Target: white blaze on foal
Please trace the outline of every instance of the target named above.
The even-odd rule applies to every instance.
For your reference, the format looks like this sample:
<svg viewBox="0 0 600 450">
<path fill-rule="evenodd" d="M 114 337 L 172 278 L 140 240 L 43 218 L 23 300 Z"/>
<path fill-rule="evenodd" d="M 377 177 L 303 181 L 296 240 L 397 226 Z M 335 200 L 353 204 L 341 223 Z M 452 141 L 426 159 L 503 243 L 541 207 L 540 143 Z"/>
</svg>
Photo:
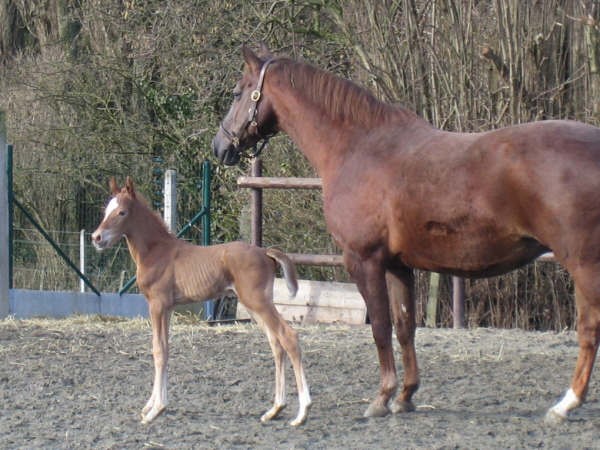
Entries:
<svg viewBox="0 0 600 450">
<path fill-rule="evenodd" d="M 119 204 L 118 203 L 118 199 L 114 196 L 109 202 L 106 207 L 105 210 L 104 220 L 106 220 L 112 213 L 114 211 L 118 208 Z"/>
</svg>

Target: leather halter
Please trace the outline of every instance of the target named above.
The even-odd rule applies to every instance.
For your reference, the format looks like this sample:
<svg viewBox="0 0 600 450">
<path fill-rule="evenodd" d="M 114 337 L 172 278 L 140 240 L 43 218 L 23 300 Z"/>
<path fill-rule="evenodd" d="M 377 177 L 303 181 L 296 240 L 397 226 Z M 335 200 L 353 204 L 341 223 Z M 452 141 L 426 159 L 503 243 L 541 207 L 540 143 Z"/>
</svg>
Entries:
<svg viewBox="0 0 600 450">
<path fill-rule="evenodd" d="M 256 89 L 252 91 L 250 95 L 251 105 L 248 111 L 248 119 L 240 128 L 239 132 L 229 131 L 223 125 L 223 120 L 220 124 L 221 129 L 230 140 L 235 149 L 243 155 L 239 149 L 239 135 L 250 126 L 254 126 L 260 138 L 263 142 L 259 148 L 257 148 L 257 143 L 253 145 L 255 151 L 246 156 L 254 157 L 258 156 L 266 145 L 271 136 L 261 136 L 258 130 L 258 124 L 256 120 L 258 112 L 258 104 L 262 96 L 262 91 L 266 70 L 270 63 L 274 61 L 274 59 L 268 59 L 261 68 L 257 84 Z"/>
</svg>

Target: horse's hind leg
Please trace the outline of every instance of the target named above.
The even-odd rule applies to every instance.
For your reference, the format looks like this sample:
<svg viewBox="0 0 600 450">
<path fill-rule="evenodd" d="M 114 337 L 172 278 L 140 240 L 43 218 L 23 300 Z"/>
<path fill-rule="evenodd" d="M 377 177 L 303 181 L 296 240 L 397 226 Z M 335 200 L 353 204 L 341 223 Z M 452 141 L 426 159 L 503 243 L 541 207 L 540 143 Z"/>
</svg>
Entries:
<svg viewBox="0 0 600 450">
<path fill-rule="evenodd" d="M 570 388 L 561 400 L 549 410 L 546 416 L 546 422 L 551 423 L 560 422 L 565 419 L 570 411 L 581 405 L 585 398 L 587 391 L 600 340 L 600 283 L 593 273 L 588 272 L 588 276 L 581 271 L 572 275 L 575 281 L 575 292 L 577 311 L 577 329 L 579 345 L 579 353 Z"/>
<path fill-rule="evenodd" d="M 412 402 L 412 396 L 417 391 L 419 384 L 419 377 L 416 353 L 414 340 L 416 327 L 414 293 L 414 276 L 410 268 L 385 273 L 390 301 L 390 306 L 398 340 L 401 347 L 404 374 L 402 391 L 390 406 L 393 413 L 413 411 L 415 408 Z"/>
<path fill-rule="evenodd" d="M 270 301 L 268 305 L 263 305 L 268 302 L 266 300 L 261 307 L 254 311 L 254 315 L 263 326 L 270 341 L 273 338 L 278 344 L 272 344 L 272 348 L 284 349 L 291 361 L 294 370 L 298 394 L 299 408 L 296 418 L 289 423 L 293 426 L 297 426 L 302 424 L 306 421 L 310 407 L 312 403 L 308 386 L 302 363 L 300 347 L 297 332 L 284 320 Z M 277 394 L 274 407 L 262 417 L 267 416 L 270 412 L 277 409 Z M 285 379 L 281 375 L 281 384 L 285 385 Z M 279 408 L 274 416 L 279 412 L 283 408 Z M 277 356 L 274 350 L 274 354 L 277 360 Z M 273 418 L 268 416 L 267 420 Z"/>
</svg>

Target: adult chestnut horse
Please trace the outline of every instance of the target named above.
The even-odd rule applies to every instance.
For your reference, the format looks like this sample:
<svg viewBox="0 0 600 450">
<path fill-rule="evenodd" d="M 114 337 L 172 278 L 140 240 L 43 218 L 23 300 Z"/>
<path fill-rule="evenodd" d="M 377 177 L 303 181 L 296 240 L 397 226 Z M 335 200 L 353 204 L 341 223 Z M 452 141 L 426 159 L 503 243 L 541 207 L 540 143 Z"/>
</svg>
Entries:
<svg viewBox="0 0 600 450">
<path fill-rule="evenodd" d="M 468 277 L 484 277 L 502 274 L 521 266 L 550 250 L 575 280 L 578 317 L 579 355 L 569 390 L 546 416 L 549 421 L 559 421 L 584 401 L 600 338 L 600 128 L 570 121 L 542 121 L 481 133 L 453 133 L 437 129 L 405 108 L 380 102 L 365 89 L 304 63 L 271 55 L 266 48 L 261 56 L 244 47 L 245 69 L 233 92 L 234 101 L 213 141 L 214 154 L 226 165 L 235 165 L 246 150 L 279 131 L 286 132 L 322 177 L 325 219 L 329 230 L 342 250 L 346 267 L 366 302 L 380 363 L 380 388 L 364 416 L 381 416 L 393 412 L 413 410 L 412 396 L 418 388 L 419 378 L 415 348 L 415 312 L 413 268 Z M 392 321 L 395 326 L 403 357 L 404 381 L 398 397 L 388 405 L 398 386 L 392 347 Z"/>
<path fill-rule="evenodd" d="M 298 286 L 295 267 L 286 255 L 275 249 L 264 249 L 241 242 L 201 247 L 178 239 L 169 232 L 161 218 L 150 209 L 136 194 L 132 180 L 128 177 L 125 186 L 120 190 L 112 178 L 110 182 L 110 188 L 113 196 L 107 206 L 103 220 L 92 235 L 92 242 L 98 250 L 108 248 L 125 236 L 132 257 L 135 261 L 138 286 L 147 299 L 152 326 L 155 373 L 153 389 L 150 398 L 142 411 L 142 423 L 150 422 L 163 412 L 167 405 L 167 373 L 169 318 L 174 305 L 206 300 L 230 290 L 234 291 L 267 335 L 275 360 L 275 401 L 273 407 L 260 418 L 264 422 L 276 417 L 285 406 L 285 375 L 286 353 L 290 358 L 295 374 L 299 400 L 298 416 L 289 424 L 296 426 L 305 422 L 311 403 L 310 395 L 303 368 L 297 334 L 280 315 L 273 304 L 273 285 L 277 261 L 282 267 L 285 280 L 291 295 L 295 295 Z"/>
</svg>

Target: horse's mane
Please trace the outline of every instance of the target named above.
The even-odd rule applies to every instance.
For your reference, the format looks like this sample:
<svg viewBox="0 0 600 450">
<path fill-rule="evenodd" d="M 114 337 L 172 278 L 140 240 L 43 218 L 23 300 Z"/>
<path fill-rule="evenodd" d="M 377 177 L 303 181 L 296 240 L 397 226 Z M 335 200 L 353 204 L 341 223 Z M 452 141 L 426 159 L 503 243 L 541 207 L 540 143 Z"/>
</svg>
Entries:
<svg viewBox="0 0 600 450">
<path fill-rule="evenodd" d="M 303 97 L 315 105 L 319 105 L 323 113 L 334 120 L 352 123 L 358 123 L 367 127 L 373 127 L 381 124 L 400 120 L 404 121 L 418 119 L 415 113 L 401 106 L 388 104 L 377 99 L 367 90 L 349 81 L 305 63 L 286 58 L 277 59 L 284 80 L 289 79 L 292 88 L 301 92 Z"/>
</svg>

